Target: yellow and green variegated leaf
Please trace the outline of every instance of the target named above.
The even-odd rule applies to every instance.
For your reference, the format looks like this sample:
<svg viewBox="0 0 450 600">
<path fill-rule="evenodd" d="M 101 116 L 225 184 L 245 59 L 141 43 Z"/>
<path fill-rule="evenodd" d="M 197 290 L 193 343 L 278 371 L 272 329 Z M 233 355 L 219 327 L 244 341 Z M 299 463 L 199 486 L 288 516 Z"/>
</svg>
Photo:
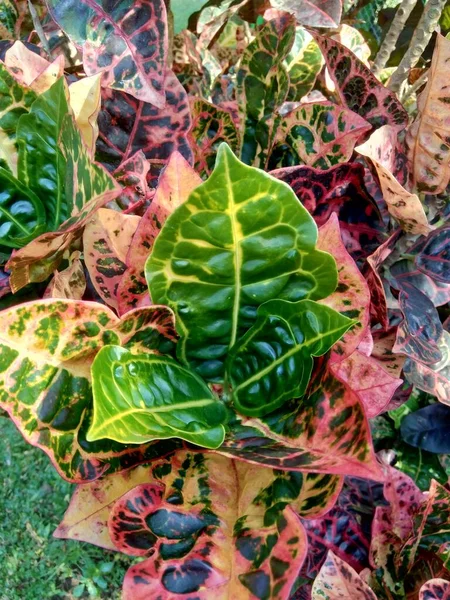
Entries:
<svg viewBox="0 0 450 600">
<path fill-rule="evenodd" d="M 230 350 L 226 366 L 226 379 L 231 389 L 231 397 L 238 412 L 250 416 L 263 416 L 282 406 L 286 401 L 303 396 L 310 379 L 313 366 L 313 357 L 323 356 L 345 333 L 355 322 L 329 307 L 310 301 L 289 302 L 281 300 L 271 300 L 259 307 L 255 324 Z"/>
<path fill-rule="evenodd" d="M 312 89 L 323 64 L 323 59 L 322 54 L 317 44 L 309 33 L 302 27 L 297 27 L 293 46 L 286 59 L 286 66 L 289 77 L 289 87 L 287 100 L 295 102 L 300 101 L 302 97 L 309 93 Z"/>
<path fill-rule="evenodd" d="M 16 33 L 15 28 L 16 22 L 18 18 L 18 12 L 14 2 L 11 0 L 0 0 L 0 37 L 2 40 L 7 39 L 14 39 Z"/>
<path fill-rule="evenodd" d="M 286 495 L 293 499 L 302 494 L 303 486 L 301 473 L 292 488 L 288 479 L 277 482 L 276 473 L 270 469 L 260 469 L 210 453 L 179 451 L 175 456 L 132 471 L 127 477 L 114 476 L 97 483 L 79 487 L 57 532 L 58 537 L 81 539 L 144 559 L 129 569 L 124 581 L 123 598 L 127 600 L 143 600 L 153 598 L 195 598 L 199 600 L 253 600 L 257 599 L 288 600 L 294 583 L 306 555 L 306 534 L 298 516 L 286 504 Z"/>
<path fill-rule="evenodd" d="M 61 475 L 70 481 L 83 481 L 95 479 L 108 470 L 112 472 L 149 459 L 174 448 L 173 444 L 162 442 L 161 448 L 127 447 L 113 442 L 89 443 L 86 439 L 92 405 L 92 389 L 90 381 L 90 367 L 97 352 L 107 343 L 121 344 L 135 352 L 162 353 L 172 350 L 174 337 L 173 315 L 167 307 L 149 307 L 132 311 L 120 320 L 109 308 L 97 303 L 49 299 L 29 303 L 1 311 L 0 321 L 0 407 L 8 413 L 28 442 L 43 449 L 50 457 Z"/>
<path fill-rule="evenodd" d="M 277 298 L 292 301 L 304 299 L 318 300 L 333 292 L 337 284 L 336 265 L 331 255 L 316 250 L 317 228 L 312 218 L 297 199 L 291 188 L 259 170 L 245 165 L 238 160 L 226 145 L 222 145 L 219 151 L 215 170 L 208 180 L 193 191 L 186 202 L 176 209 L 166 222 L 155 242 L 152 253 L 146 263 L 146 276 L 154 303 L 169 305 L 176 313 L 178 331 L 181 337 L 178 347 L 178 359 L 194 368 L 205 380 L 223 381 L 224 363 L 229 350 L 255 321 L 258 306 L 266 301 Z"/>
<path fill-rule="evenodd" d="M 17 142 L 19 147 L 18 178 L 33 191 L 45 205 L 47 216 L 47 230 L 54 231 L 65 221 L 79 211 L 90 201 L 114 189 L 117 185 L 104 168 L 92 162 L 88 148 L 84 144 L 81 134 L 76 125 L 68 101 L 68 90 L 64 78 L 60 78 L 53 86 L 35 101 L 29 113 L 21 117 L 17 129 Z"/>
<path fill-rule="evenodd" d="M 261 167 L 265 166 L 272 141 L 274 129 L 276 112 L 285 100 L 289 89 L 289 77 L 283 62 L 291 48 L 295 34 L 295 20 L 293 16 L 287 13 L 280 13 L 279 17 L 269 21 L 259 32 L 244 52 L 237 75 L 237 86 L 236 91 L 240 116 L 243 124 L 243 130 L 241 144 L 241 158 L 247 164 L 254 164 Z"/>
<path fill-rule="evenodd" d="M 19 119 L 22 115 L 28 113 L 33 102 L 36 100 L 37 96 L 30 88 L 23 86 L 17 82 L 15 78 L 9 73 L 4 64 L 0 61 L 0 165 L 6 168 L 17 175 L 17 161 L 16 132 Z"/>
<path fill-rule="evenodd" d="M 227 416 L 225 405 L 217 399 L 202 379 L 192 371 L 166 356 L 136 355 L 119 346 L 105 346 L 97 355 L 92 366 L 94 405 L 92 422 L 87 437 L 90 442 L 105 438 L 126 444 L 144 443 L 156 439 L 180 438 L 203 447 L 216 448 L 222 444 L 225 436 L 224 424 Z"/>
</svg>

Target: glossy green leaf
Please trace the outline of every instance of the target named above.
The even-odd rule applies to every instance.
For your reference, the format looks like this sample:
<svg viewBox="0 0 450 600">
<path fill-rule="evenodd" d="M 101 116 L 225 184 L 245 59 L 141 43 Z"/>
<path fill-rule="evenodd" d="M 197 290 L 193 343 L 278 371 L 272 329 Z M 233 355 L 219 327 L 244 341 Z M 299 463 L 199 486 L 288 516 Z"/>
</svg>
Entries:
<svg viewBox="0 0 450 600">
<path fill-rule="evenodd" d="M 254 322 L 258 305 L 275 298 L 291 301 L 304 299 L 319 300 L 333 292 L 337 283 L 337 273 L 334 259 L 328 254 L 316 250 L 317 230 L 313 220 L 288 186 L 260 171 L 242 164 L 224 144 L 219 150 L 216 168 L 208 180 L 193 191 L 186 202 L 169 217 L 155 242 L 152 253 L 146 264 L 146 275 L 153 302 L 170 306 L 176 313 L 178 331 L 181 337 L 178 347 L 178 357 L 183 363 L 192 365 L 206 380 L 223 381 L 224 362 L 229 350 Z"/>
<path fill-rule="evenodd" d="M 226 419 L 226 408 L 214 395 L 203 381 L 195 373 L 166 356 L 136 355 L 119 346 L 106 346 L 97 355 L 92 366 L 94 404 L 93 419 L 86 438 L 90 441 L 107 438 L 123 443 L 143 443 L 156 439 L 165 439 L 177 437 L 207 448 L 216 448 L 222 444 L 225 434 L 223 424 Z"/>
<path fill-rule="evenodd" d="M 331 308 L 306 300 L 294 303 L 281 300 L 272 300 L 259 307 L 255 324 L 239 342 L 231 349 L 227 363 L 227 379 L 231 386 L 232 399 L 239 413 L 250 416 L 263 416 L 282 406 L 286 401 L 303 396 L 311 376 L 313 365 L 313 356 L 322 356 L 355 323 Z"/>
<path fill-rule="evenodd" d="M 51 88 L 36 100 L 28 114 L 22 116 L 17 127 L 17 142 L 19 147 L 18 178 L 34 192 L 45 205 L 47 216 L 47 230 L 54 230 L 92 199 L 116 187 L 114 181 L 102 167 L 91 162 L 90 155 L 75 124 L 68 102 L 68 93 L 64 78 L 60 78 Z"/>
<path fill-rule="evenodd" d="M 37 196 L 4 168 L 0 168 L 0 244 L 13 248 L 19 248 L 25 245 L 35 237 L 45 230 L 46 222 L 45 210 L 41 202 Z"/>
</svg>

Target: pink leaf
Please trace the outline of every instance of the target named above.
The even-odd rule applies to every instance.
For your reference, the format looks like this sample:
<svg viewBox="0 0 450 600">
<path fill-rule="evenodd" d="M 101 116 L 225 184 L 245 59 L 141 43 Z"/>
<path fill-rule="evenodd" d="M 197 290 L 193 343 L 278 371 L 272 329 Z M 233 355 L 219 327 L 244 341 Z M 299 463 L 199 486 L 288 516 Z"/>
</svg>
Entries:
<svg viewBox="0 0 450 600">
<path fill-rule="evenodd" d="M 354 569 L 339 558 L 330 550 L 326 560 L 319 573 L 313 585 L 312 592 L 312 600 L 347 600 L 351 598 L 353 600 L 377 600 L 376 596 L 366 583 L 362 580 Z"/>
</svg>

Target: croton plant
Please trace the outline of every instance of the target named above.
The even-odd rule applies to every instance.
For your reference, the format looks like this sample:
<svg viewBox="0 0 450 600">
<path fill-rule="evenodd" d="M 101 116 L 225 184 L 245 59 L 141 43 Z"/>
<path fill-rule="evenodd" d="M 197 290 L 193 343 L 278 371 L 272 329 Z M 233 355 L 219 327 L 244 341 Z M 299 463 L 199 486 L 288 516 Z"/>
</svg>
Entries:
<svg viewBox="0 0 450 600">
<path fill-rule="evenodd" d="M 123 580 L 123 600 L 441 600 L 450 598 L 450 328 L 448 304 L 450 300 L 450 41 L 437 31 L 419 64 L 399 88 L 394 68 L 375 69 L 361 24 L 360 2 L 322 1 L 250 0 L 49 0 L 30 3 L 0 0 L 0 218 L 0 407 L 29 443 L 44 450 L 60 475 L 77 486 L 56 537 L 86 541 L 137 558 Z M 446 3 L 428 0 L 414 36 L 419 35 Z"/>
</svg>

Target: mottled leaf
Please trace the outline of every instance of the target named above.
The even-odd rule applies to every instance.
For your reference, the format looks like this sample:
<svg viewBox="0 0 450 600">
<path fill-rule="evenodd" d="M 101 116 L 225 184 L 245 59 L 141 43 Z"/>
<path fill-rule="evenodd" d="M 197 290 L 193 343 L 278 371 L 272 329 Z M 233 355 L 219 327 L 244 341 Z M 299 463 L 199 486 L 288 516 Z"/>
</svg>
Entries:
<svg viewBox="0 0 450 600">
<path fill-rule="evenodd" d="M 9 71 L 22 86 L 28 87 L 38 94 L 41 94 L 48 90 L 64 73 L 64 56 L 60 55 L 51 63 L 36 53 L 30 50 L 20 41 L 16 41 L 5 53 L 4 63 Z"/>
<path fill-rule="evenodd" d="M 168 47 L 167 20 L 165 4 L 163 0 L 125 0 L 119 3 L 109 3 L 104 0 L 46 0 L 52 17 L 78 47 L 82 48 L 84 69 L 87 75 L 103 74 L 102 81 L 103 86 L 123 91 L 143 101 L 151 103 L 159 108 L 164 108 L 165 59 Z"/>
<path fill-rule="evenodd" d="M 409 157 L 412 163 L 412 179 L 417 188 L 430 194 L 438 194 L 444 191 L 447 186 L 450 176 L 450 138 L 449 111 L 450 95 L 448 90 L 446 77 L 448 61 L 450 57 L 450 41 L 438 33 L 436 39 L 436 43 L 425 89 L 418 97 L 418 114 L 408 130 L 407 137 L 407 143 L 409 151 Z"/>
<path fill-rule="evenodd" d="M 180 438 L 206 448 L 217 448 L 223 441 L 225 434 L 226 410 L 224 404 L 219 401 L 200 377 L 170 357 L 151 355 L 136 355 L 119 346 L 105 346 L 98 353 L 92 365 L 93 393 L 94 401 L 92 422 L 87 435 L 88 442 L 106 438 L 125 444 L 136 444 L 148 442 L 157 439 Z"/>
<path fill-rule="evenodd" d="M 192 153 L 187 140 L 187 135 L 191 125 L 191 119 L 187 94 L 173 73 L 168 71 L 165 82 L 166 105 L 161 108 L 147 102 L 139 101 L 128 94 L 111 90 L 105 90 L 102 95 L 102 108 L 98 117 L 99 137 L 97 144 L 97 159 L 110 170 L 115 170 L 122 163 L 139 151 L 143 151 L 147 159 L 155 159 L 167 161 L 173 151 L 179 151 L 188 161 L 192 161 Z"/>
<path fill-rule="evenodd" d="M 437 403 L 425 407 L 406 415 L 401 424 L 401 434 L 403 439 L 412 446 L 436 453 L 450 454 L 450 408 L 441 404 Z"/>
<path fill-rule="evenodd" d="M 256 322 L 248 331 L 229 351 L 226 366 L 226 381 L 231 387 L 231 397 L 238 412 L 250 416 L 263 416 L 279 408 L 290 399 L 303 397 L 310 379 L 313 366 L 313 357 L 323 356 L 331 347 L 354 323 L 348 318 L 330 308 L 311 301 L 289 302 L 281 300 L 271 300 L 258 307 Z"/>
<path fill-rule="evenodd" d="M 438 282 L 445 283 L 450 283 L 450 227 L 445 226 L 430 233 L 420 251 L 415 258 L 415 263 L 419 270 Z"/>
<path fill-rule="evenodd" d="M 123 209 L 128 211 L 139 210 L 147 204 L 152 194 L 147 181 L 147 176 L 150 169 L 150 164 L 142 151 L 138 151 L 130 158 L 126 160 L 113 172 L 113 176 L 118 183 L 123 186 L 120 196 L 116 200 L 117 204 Z"/>
<path fill-rule="evenodd" d="M 337 213 L 342 236 L 347 250 L 354 259 L 365 258 L 368 253 L 375 251 L 383 239 L 384 225 L 378 207 L 365 189 L 364 180 L 364 170 L 362 166 L 357 164 L 342 164 L 325 171 L 321 171 L 308 167 L 290 167 L 273 171 L 272 175 L 285 182 L 293 189 L 299 199 L 314 219 L 319 227 L 323 226 L 329 219 L 332 213 Z"/>
<path fill-rule="evenodd" d="M 69 259 L 70 264 L 67 268 L 59 272 L 56 272 L 47 287 L 44 293 L 44 298 L 51 298 L 70 299 L 81 300 L 85 292 L 86 286 L 86 281 L 83 264 L 80 259 L 80 252 L 75 252 Z"/>
<path fill-rule="evenodd" d="M 326 560 L 313 584 L 312 593 L 312 600 L 336 600 L 352 598 L 352 600 L 377 600 L 376 596 L 366 583 L 362 580 L 354 569 L 329 550 Z"/>
<path fill-rule="evenodd" d="M 443 579 L 432 579 L 423 585 L 420 590 L 419 600 L 450 600 L 450 582 Z"/>
<path fill-rule="evenodd" d="M 237 75 L 237 84 L 236 91 L 240 116 L 242 123 L 241 156 L 244 163 L 264 167 L 267 161 L 268 155 L 276 129 L 275 124 L 276 111 L 282 104 L 287 96 L 289 88 L 289 77 L 283 63 L 293 44 L 295 33 L 295 21 L 292 15 L 280 12 L 278 17 L 267 22 L 244 52 Z"/>
<path fill-rule="evenodd" d="M 360 137 L 370 129 L 369 123 L 354 113 L 345 108 L 327 101 L 301 104 L 288 113 L 283 115 L 280 119 L 269 163 L 269 168 L 286 167 L 304 164 L 321 169 L 327 169 L 339 163 L 348 161 L 351 156 L 355 145 Z"/>
<path fill-rule="evenodd" d="M 59 473 L 70 481 L 86 481 L 96 479 L 107 470 L 111 472 L 123 469 L 174 449 L 173 442 L 158 442 L 159 446 L 129 447 L 112 443 L 90 443 L 86 441 L 86 431 L 89 425 L 92 396 L 90 381 L 90 366 L 95 355 L 104 344 L 114 342 L 140 352 L 161 352 L 172 350 L 174 337 L 173 316 L 167 307 L 151 307 L 134 311 L 119 320 L 110 309 L 98 303 L 50 299 L 25 304 L 2 311 L 0 330 L 0 404 L 8 413 L 28 442 L 43 449 L 53 461 Z"/>
<path fill-rule="evenodd" d="M 286 59 L 286 67 L 289 78 L 289 87 L 287 100 L 297 102 L 310 92 L 323 65 L 323 58 L 319 48 L 309 33 L 302 27 L 297 27 L 293 45 Z"/>
<path fill-rule="evenodd" d="M 93 285 L 99 295 L 106 304 L 117 310 L 118 306 L 117 288 L 126 268 L 126 258 L 132 238 L 140 221 L 140 217 L 132 215 L 125 215 L 112 209 L 100 208 L 86 225 L 83 236 L 84 259 Z"/>
<path fill-rule="evenodd" d="M 272 5 L 280 9 L 293 13 L 299 22 L 303 25 L 312 27 L 337 28 L 340 22 L 342 10 L 342 5 L 341 0 L 271 0 Z"/>
<path fill-rule="evenodd" d="M 312 33 L 322 51 L 328 69 L 337 89 L 341 101 L 347 108 L 361 116 L 375 128 L 388 124 L 393 126 L 397 131 L 405 128 L 408 122 L 408 115 L 394 94 L 382 85 L 365 65 L 346 47 L 335 40 Z"/>
<path fill-rule="evenodd" d="M 330 255 L 316 250 L 317 230 L 311 217 L 301 205 L 290 188 L 269 175 L 241 163 L 226 145 L 222 145 L 219 151 L 215 170 L 208 180 L 192 192 L 187 201 L 171 215 L 158 237 L 146 265 L 146 275 L 153 302 L 170 305 L 177 315 L 177 327 L 182 338 L 177 348 L 179 359 L 193 367 L 207 380 L 220 382 L 223 378 L 223 363 L 229 350 L 255 320 L 258 306 L 268 300 L 276 298 L 291 301 L 303 299 L 316 300 L 327 296 L 335 289 L 337 281 L 334 259 Z"/>
<path fill-rule="evenodd" d="M 132 239 L 126 258 L 126 269 L 119 283 L 118 292 L 118 305 L 119 313 L 123 314 L 129 310 L 149 303 L 150 299 L 144 271 L 146 261 L 153 246 L 154 242 L 166 220 L 176 208 L 186 201 L 190 194 L 201 182 L 200 178 L 179 152 L 175 152 L 171 156 L 159 180 L 157 189 L 151 204 L 143 216 Z"/>
<path fill-rule="evenodd" d="M 357 29 L 345 23 L 342 23 L 339 28 L 339 32 L 331 36 L 347 48 L 362 62 L 367 66 L 369 66 L 369 60 L 371 53 L 370 48 L 361 32 Z"/>
<path fill-rule="evenodd" d="M 209 175 L 213 169 L 219 145 L 225 141 L 235 153 L 239 147 L 239 136 L 235 124 L 231 115 L 228 111 L 222 110 L 210 103 L 204 100 L 195 98 L 190 101 L 193 124 L 190 132 L 191 144 L 194 152 L 195 162 L 195 170 L 199 173 L 205 173 Z"/>
</svg>

